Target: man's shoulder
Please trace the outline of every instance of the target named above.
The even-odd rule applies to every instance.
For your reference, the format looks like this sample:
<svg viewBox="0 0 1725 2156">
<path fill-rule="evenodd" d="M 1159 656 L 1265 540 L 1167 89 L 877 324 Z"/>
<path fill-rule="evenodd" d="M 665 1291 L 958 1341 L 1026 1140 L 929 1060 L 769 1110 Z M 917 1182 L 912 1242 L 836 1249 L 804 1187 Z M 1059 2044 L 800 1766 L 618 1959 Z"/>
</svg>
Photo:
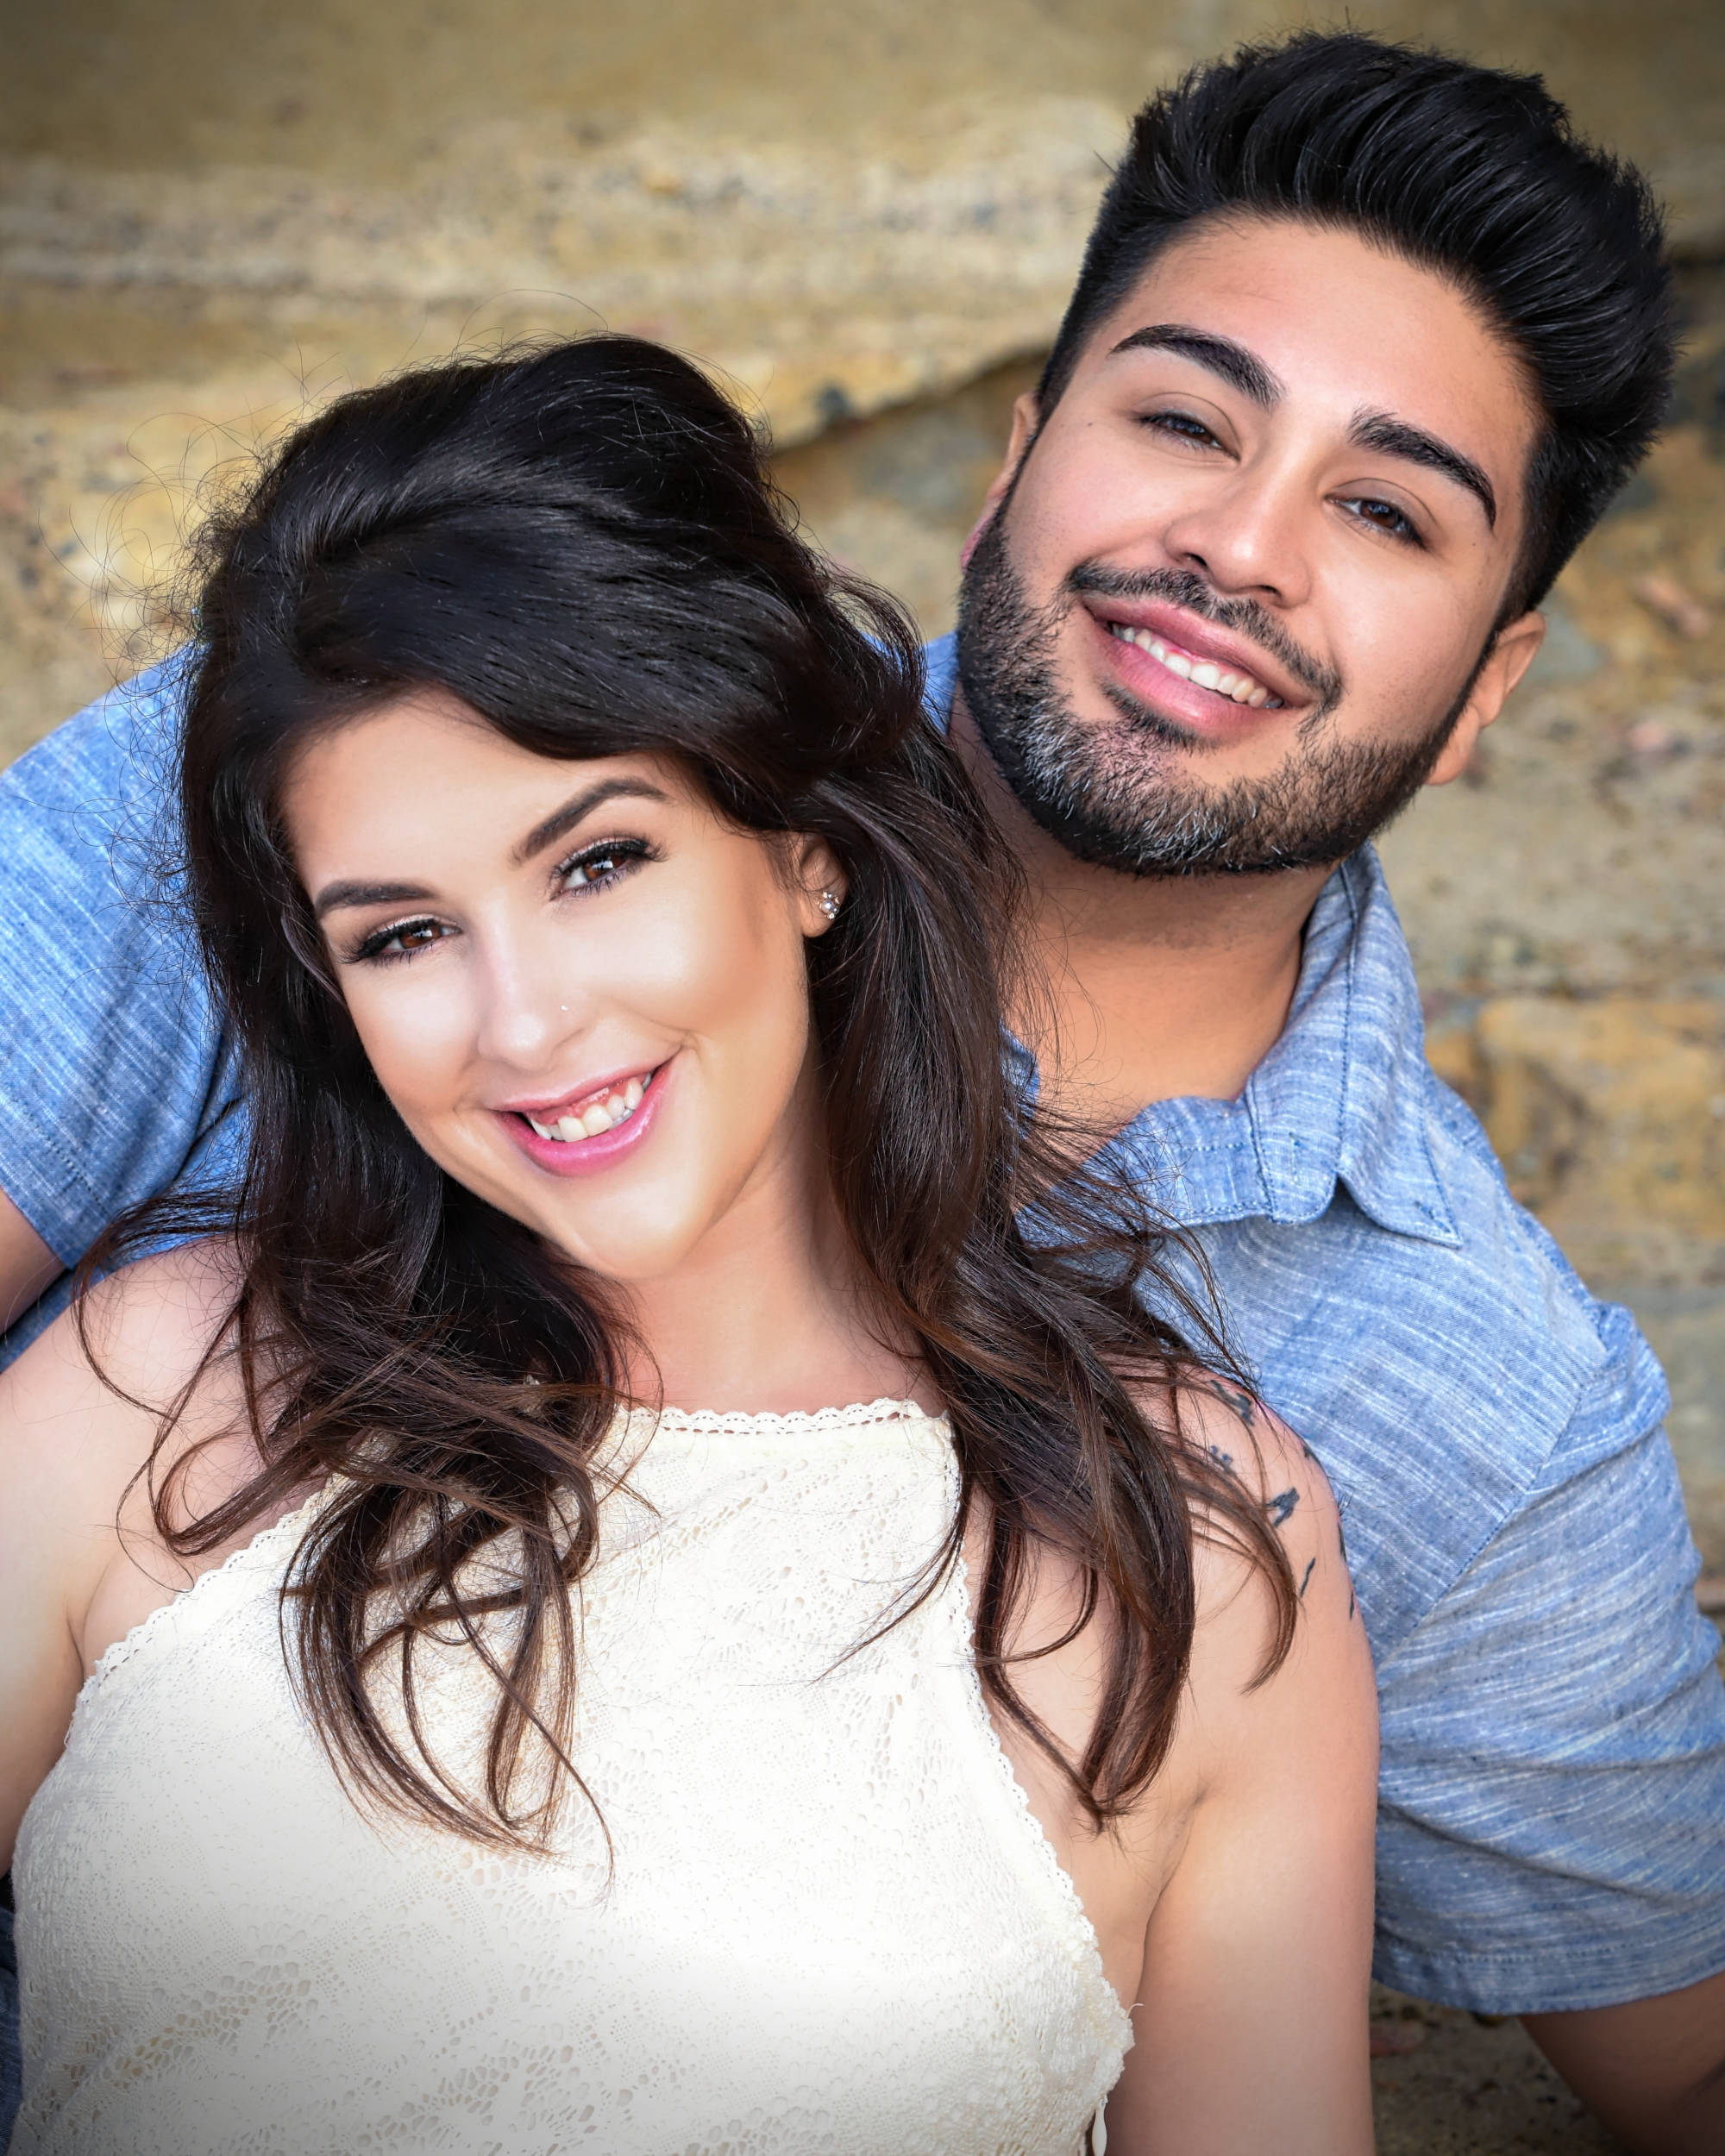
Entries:
<svg viewBox="0 0 1725 2156">
<path fill-rule="evenodd" d="M 1371 1244 L 1361 1284 L 1370 1333 L 1421 1367 L 1455 1416 L 1455 1440 L 1518 1481 L 1532 1483 L 1548 1471 L 1554 1453 L 1582 1443 L 1629 1442 L 1661 1418 L 1668 1401 L 1659 1367 L 1627 1308 L 1594 1295 L 1546 1226 L 1515 1197 L 1477 1116 L 1453 1090 L 1422 1063 L 1419 1076 L 1428 1157 L 1449 1215 L 1450 1235 L 1427 1238 L 1389 1234 L 1363 1220 L 1358 1232 Z"/>
<path fill-rule="evenodd" d="M 67 803 L 135 802 L 141 790 L 157 787 L 166 777 L 173 751 L 190 652 L 180 650 L 113 687 L 43 736 L 0 774 L 0 813 L 11 801 L 38 805 Z"/>
<path fill-rule="evenodd" d="M 178 816 L 173 782 L 189 651 L 184 649 L 110 690 L 40 740 L 0 774 L 0 844 L 15 877 L 27 878 L 37 912 L 69 905 L 78 914 L 104 918 L 116 906 L 164 897 L 172 883 Z"/>
<path fill-rule="evenodd" d="M 1662 1419 L 1669 1401 L 1661 1370 L 1628 1311 L 1591 1295 L 1546 1229 L 1513 1195 L 1480 1125 L 1465 1104 L 1429 1071 L 1421 1079 L 1430 1166 L 1450 1217 L 1446 1232 L 1416 1236 L 1385 1228 L 1341 1184 L 1323 1215 L 1303 1224 L 1244 1223 L 1218 1244 L 1219 1274 L 1267 1400 L 1313 1445 L 1338 1487 L 1376 1650 L 1384 1652 L 1442 1596 L 1486 1545 L 1537 1496 L 1579 1482 L 1589 1468 L 1638 1444 Z"/>
<path fill-rule="evenodd" d="M 1593 1388 L 1615 1366 L 1638 1363 L 1657 1379 L 1658 1365 L 1626 1307 L 1597 1297 L 1578 1275 L 1550 1232 L 1512 1192 L 1501 1163 L 1474 1110 L 1428 1067 L 1423 1078 L 1428 1104 L 1427 1134 L 1434 1169 L 1448 1197 L 1458 1238 L 1452 1266 L 1433 1268 L 1434 1282 L 1470 1300 L 1489 1296 L 1504 1338 L 1539 1358 L 1543 1369 Z"/>
</svg>

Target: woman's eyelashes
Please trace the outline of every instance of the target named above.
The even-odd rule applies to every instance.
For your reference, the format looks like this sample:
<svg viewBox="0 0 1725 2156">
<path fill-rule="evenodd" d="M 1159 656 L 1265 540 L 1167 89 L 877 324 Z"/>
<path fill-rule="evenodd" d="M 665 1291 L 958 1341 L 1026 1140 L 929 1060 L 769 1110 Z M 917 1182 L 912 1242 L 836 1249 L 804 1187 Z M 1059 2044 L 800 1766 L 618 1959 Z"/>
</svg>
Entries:
<svg viewBox="0 0 1725 2156">
<path fill-rule="evenodd" d="M 598 888 L 618 881 L 643 862 L 657 858 L 657 851 L 644 840 L 637 838 L 613 838 L 590 843 L 561 862 L 554 872 L 554 881 L 572 894 Z"/>
<path fill-rule="evenodd" d="M 361 966 L 375 960 L 386 962 L 399 957 L 413 957 L 455 932 L 447 921 L 393 921 L 388 925 L 361 937 L 340 954 L 342 966 Z"/>
<path fill-rule="evenodd" d="M 643 838 L 618 838 L 590 843 L 557 864 L 551 875 L 553 896 L 586 896 L 615 884 L 643 862 L 659 857 L 656 849 Z M 342 956 L 345 963 L 392 962 L 411 958 L 460 931 L 452 924 L 432 917 L 417 917 L 382 925 L 361 937 Z"/>
<path fill-rule="evenodd" d="M 411 957 L 455 931 L 450 924 L 430 918 L 420 918 L 379 928 L 364 936 L 344 954 L 344 963 L 378 962 L 387 962 Z"/>
</svg>

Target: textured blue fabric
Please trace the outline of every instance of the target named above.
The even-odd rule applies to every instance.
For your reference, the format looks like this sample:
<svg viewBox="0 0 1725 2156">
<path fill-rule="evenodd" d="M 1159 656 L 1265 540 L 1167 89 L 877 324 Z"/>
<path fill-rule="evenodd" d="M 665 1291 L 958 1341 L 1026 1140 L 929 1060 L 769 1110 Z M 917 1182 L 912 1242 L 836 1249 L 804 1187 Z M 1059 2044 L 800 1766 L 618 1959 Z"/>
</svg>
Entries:
<svg viewBox="0 0 1725 2156">
<path fill-rule="evenodd" d="M 170 790 L 178 715 L 176 662 L 169 661 L 88 707 L 0 774 L 0 1187 L 62 1261 L 73 1266 L 120 1211 L 169 1187 L 223 1177 L 237 1162 L 244 1134 L 236 1060 L 226 1048 L 171 873 L 175 831 Z M 70 1282 L 64 1278 L 0 1341 L 0 1362 L 10 1358 L 65 1306 Z"/>
<path fill-rule="evenodd" d="M 1692 1600 L 1697 1561 L 1661 1421 L 1668 1401 L 1659 1369 L 1627 1312 L 1591 1300 L 1543 1230 L 1513 1201 L 1478 1124 L 1426 1066 L 1418 998 L 1404 939 L 1370 849 L 1333 877 L 1314 912 L 1289 1025 L 1238 1100 L 1158 1103 L 1118 1141 L 1154 1199 L 1199 1233 L 1225 1299 L 1233 1337 L 1269 1402 L 1314 1445 L 1340 1497 L 1358 1600 L 1377 1658 L 1383 1718 L 1377 1973 L 1426 1996 L 1496 2013 L 1578 2009 L 1670 1990 L 1725 1968 L 1725 1695 L 1714 1666 L 1716 1640 Z M 236 1076 L 185 939 L 148 866 L 172 720 L 173 675 L 158 670 L 66 726 L 0 779 L 0 1181 L 61 1257 L 74 1259 L 120 1203 L 231 1161 L 243 1122 Z M 930 649 L 932 705 L 944 713 L 953 680 L 950 641 Z"/>
</svg>

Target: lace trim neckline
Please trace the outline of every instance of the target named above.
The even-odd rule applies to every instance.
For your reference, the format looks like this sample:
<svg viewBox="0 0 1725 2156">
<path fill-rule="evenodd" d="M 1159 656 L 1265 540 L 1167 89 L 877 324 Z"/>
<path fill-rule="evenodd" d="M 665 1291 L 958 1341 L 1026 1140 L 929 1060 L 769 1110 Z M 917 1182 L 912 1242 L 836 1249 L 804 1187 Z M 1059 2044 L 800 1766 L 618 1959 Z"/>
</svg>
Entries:
<svg viewBox="0 0 1725 2156">
<path fill-rule="evenodd" d="M 870 1426 L 898 1421 L 913 1425 L 944 1426 L 945 1416 L 930 1416 L 913 1401 L 883 1396 L 870 1401 L 813 1410 L 755 1413 L 637 1407 L 618 1411 L 612 1438 L 642 1429 L 650 1432 L 668 1430 L 702 1434 L 782 1436 Z M 202 1570 L 185 1589 L 149 1612 L 105 1649 L 92 1666 L 74 1702 L 73 1716 L 113 1669 L 122 1664 L 189 1601 L 239 1566 L 268 1555 L 304 1530 L 329 1498 L 340 1477 L 333 1476 L 295 1507 L 232 1551 L 219 1564 Z"/>
<path fill-rule="evenodd" d="M 157 1630 L 164 1627 L 171 1614 L 180 1610 L 209 1583 L 223 1578 L 244 1563 L 270 1551 L 304 1529 L 329 1498 L 336 1479 L 333 1476 L 294 1508 L 260 1531 L 253 1538 L 229 1552 L 223 1561 L 199 1572 L 186 1587 L 151 1610 L 104 1650 L 93 1664 L 74 1702 L 73 1718 L 110 1670 L 125 1661 Z"/>
<path fill-rule="evenodd" d="M 868 1426 L 894 1421 L 913 1423 L 944 1423 L 944 1415 L 931 1416 L 913 1401 L 883 1396 L 869 1402 L 805 1411 L 762 1412 L 696 1410 L 637 1406 L 620 1411 L 618 1420 L 631 1428 L 641 1426 L 704 1433 L 780 1435 Z"/>
</svg>

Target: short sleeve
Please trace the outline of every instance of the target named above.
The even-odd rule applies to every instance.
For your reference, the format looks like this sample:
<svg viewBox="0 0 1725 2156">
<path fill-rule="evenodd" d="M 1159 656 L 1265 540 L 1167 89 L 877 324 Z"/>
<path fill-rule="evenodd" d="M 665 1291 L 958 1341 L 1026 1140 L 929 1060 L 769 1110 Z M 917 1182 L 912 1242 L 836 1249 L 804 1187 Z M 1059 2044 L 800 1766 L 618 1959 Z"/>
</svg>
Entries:
<svg viewBox="0 0 1725 2156">
<path fill-rule="evenodd" d="M 1379 1827 L 1377 1977 L 1399 1990 L 1479 2011 L 1511 2014 L 1581 2009 L 1672 1991 L 1725 1970 L 1725 1694 L 1716 1664 L 1720 1640 L 1693 1597 L 1699 1562 L 1687 1525 L 1675 1462 L 1661 1426 L 1637 1426 L 1629 1412 L 1659 1393 L 1657 1368 L 1625 1312 L 1596 1313 L 1610 1354 L 1524 1501 L 1379 1670 L 1383 1752 Z"/>
<path fill-rule="evenodd" d="M 71 1267 L 124 1207 L 186 1180 L 222 1181 L 236 1161 L 242 1137 L 237 1069 L 202 970 L 175 881 L 176 831 L 170 784 L 184 659 L 141 674 L 63 725 L 0 774 L 0 1185 L 59 1257 Z M 64 1283 L 0 1341 L 0 1360 L 16 1351 L 65 1297 Z"/>
</svg>

